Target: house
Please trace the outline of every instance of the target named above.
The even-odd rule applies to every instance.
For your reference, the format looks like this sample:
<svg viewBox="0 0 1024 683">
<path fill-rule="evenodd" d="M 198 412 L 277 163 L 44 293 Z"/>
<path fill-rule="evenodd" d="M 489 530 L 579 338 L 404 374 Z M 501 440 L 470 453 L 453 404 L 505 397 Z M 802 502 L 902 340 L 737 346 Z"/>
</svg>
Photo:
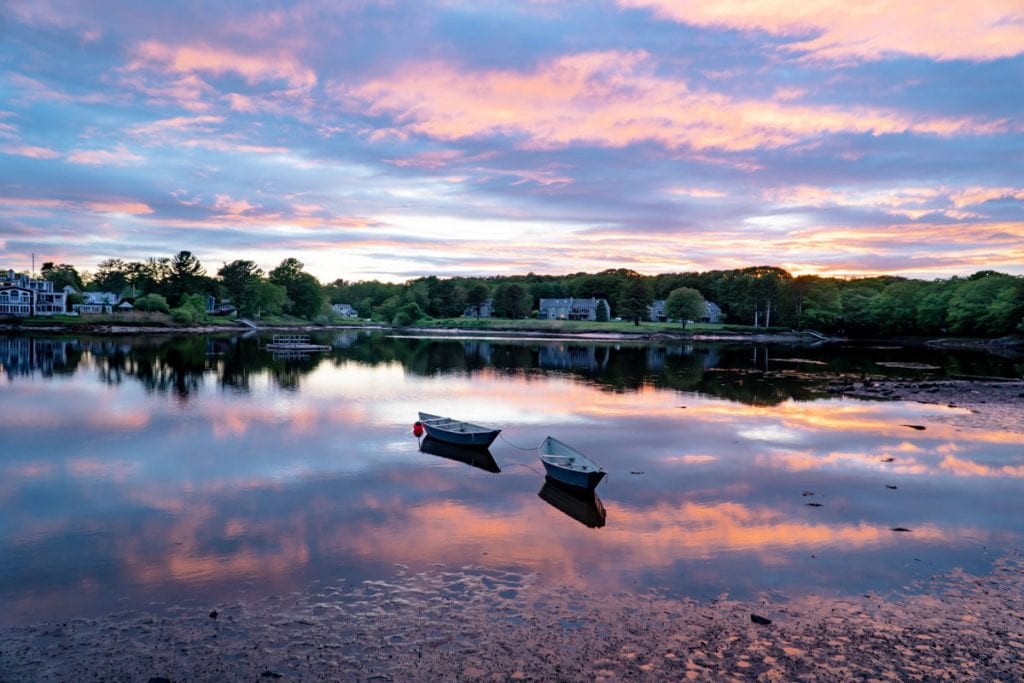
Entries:
<svg viewBox="0 0 1024 683">
<path fill-rule="evenodd" d="M 670 322 L 666 312 L 666 300 L 655 300 L 648 308 L 650 322 Z M 722 312 L 719 306 L 713 302 L 705 301 L 704 303 L 705 313 L 700 317 L 700 322 L 717 324 L 722 322 Z"/>
<path fill-rule="evenodd" d="M 564 298 L 560 299 L 542 299 L 539 306 L 538 319 L 559 320 L 587 320 L 592 321 L 597 320 L 597 312 L 599 304 L 603 304 L 608 314 L 608 318 L 611 319 L 611 310 L 606 300 L 593 298 L 587 299 Z"/>
<path fill-rule="evenodd" d="M 701 322 L 708 323 L 713 323 L 717 324 L 722 322 L 723 317 L 721 309 L 715 302 L 705 301 L 705 315 L 701 317 Z"/>
<path fill-rule="evenodd" d="M 331 308 L 333 315 L 341 317 L 354 318 L 358 318 L 358 313 L 350 304 L 344 303 L 333 304 Z"/>
<path fill-rule="evenodd" d="M 493 298 L 489 298 L 479 306 L 479 317 L 484 318 L 488 318 L 493 317 Z M 463 317 L 477 317 L 478 315 L 476 307 L 467 307 L 463 313 Z"/>
<path fill-rule="evenodd" d="M 82 295 L 83 299 L 82 303 L 73 305 L 72 310 L 80 314 L 110 314 L 118 303 L 120 297 L 111 292 L 84 292 Z"/>
<path fill-rule="evenodd" d="M 52 282 L 44 279 L 39 280 L 9 270 L 0 274 L 0 315 L 25 317 L 33 315 L 46 316 L 65 313 L 67 296 L 64 291 L 54 291 Z"/>
<path fill-rule="evenodd" d="M 652 322 L 667 322 L 668 318 L 666 312 L 666 300 L 655 300 L 648 306 L 649 320 Z"/>
</svg>

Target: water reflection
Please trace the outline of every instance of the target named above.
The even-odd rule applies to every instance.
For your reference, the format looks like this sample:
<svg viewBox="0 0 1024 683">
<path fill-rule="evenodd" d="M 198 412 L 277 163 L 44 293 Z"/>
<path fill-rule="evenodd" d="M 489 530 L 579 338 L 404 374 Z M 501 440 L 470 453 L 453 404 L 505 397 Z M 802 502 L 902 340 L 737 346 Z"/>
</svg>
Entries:
<svg viewBox="0 0 1024 683">
<path fill-rule="evenodd" d="M 500 473 L 501 470 L 488 449 L 467 448 L 447 443 L 433 438 L 428 435 L 423 438 L 419 447 L 422 452 L 438 456 L 469 465 L 493 473 Z"/>
<path fill-rule="evenodd" d="M 544 483 L 539 492 L 538 496 L 565 514 L 586 526 L 592 528 L 599 528 L 605 526 L 607 515 L 603 504 L 594 490 L 587 490 L 566 486 L 546 475 Z"/>
<path fill-rule="evenodd" d="M 381 578 L 398 563 L 414 567 L 478 564 L 538 571 L 551 582 L 603 590 L 661 589 L 699 596 L 748 595 L 767 590 L 884 590 L 957 565 L 981 571 L 999 550 L 1019 545 L 1024 524 L 1019 488 L 1024 471 L 1024 433 L 964 429 L 945 420 L 964 411 L 944 406 L 814 398 L 814 368 L 854 368 L 907 360 L 891 349 L 846 359 L 834 349 L 774 349 L 757 363 L 807 368 L 776 376 L 754 369 L 751 347 L 586 345 L 539 341 L 405 339 L 356 332 L 326 337 L 333 350 L 310 359 L 276 359 L 260 348 L 259 338 L 3 338 L 4 396 L 0 419 L 0 603 L 11 622 L 107 611 L 152 602 L 220 601 L 302 589 L 311 582 Z M 544 481 L 533 448 L 549 432 L 593 455 L 610 473 L 599 500 L 570 499 Z M 427 407 L 506 428 L 485 461 L 419 446 L 408 428 L 419 410 Z M 954 354 L 926 359 L 943 373 L 990 374 L 1013 371 L 1009 361 Z"/>
</svg>

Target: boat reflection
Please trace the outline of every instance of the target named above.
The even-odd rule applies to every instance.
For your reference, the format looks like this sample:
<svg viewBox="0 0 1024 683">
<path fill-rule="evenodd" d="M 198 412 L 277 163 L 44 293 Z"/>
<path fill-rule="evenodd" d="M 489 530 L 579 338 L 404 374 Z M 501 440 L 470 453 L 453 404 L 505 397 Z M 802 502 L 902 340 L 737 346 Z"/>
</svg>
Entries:
<svg viewBox="0 0 1024 683">
<path fill-rule="evenodd" d="M 464 463 L 492 473 L 499 473 L 502 471 L 488 449 L 468 448 L 447 443 L 426 435 L 420 443 L 420 451 Z"/>
<path fill-rule="evenodd" d="M 601 500 L 593 490 L 587 490 L 565 485 L 546 475 L 544 484 L 538 493 L 539 497 L 572 518 L 590 528 L 600 528 L 606 525 L 606 511 Z"/>
</svg>

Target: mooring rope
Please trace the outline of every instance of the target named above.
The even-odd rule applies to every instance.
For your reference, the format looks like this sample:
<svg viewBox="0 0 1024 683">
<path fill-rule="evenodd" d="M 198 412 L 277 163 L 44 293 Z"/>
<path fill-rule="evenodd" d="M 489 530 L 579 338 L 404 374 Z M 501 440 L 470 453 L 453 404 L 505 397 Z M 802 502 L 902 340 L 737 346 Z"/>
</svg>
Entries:
<svg viewBox="0 0 1024 683">
<path fill-rule="evenodd" d="M 528 451 L 536 451 L 539 447 L 540 444 L 530 447 L 522 447 L 512 443 L 506 439 L 503 434 L 499 434 L 500 438 L 508 444 L 514 448 L 521 450 Z"/>
</svg>

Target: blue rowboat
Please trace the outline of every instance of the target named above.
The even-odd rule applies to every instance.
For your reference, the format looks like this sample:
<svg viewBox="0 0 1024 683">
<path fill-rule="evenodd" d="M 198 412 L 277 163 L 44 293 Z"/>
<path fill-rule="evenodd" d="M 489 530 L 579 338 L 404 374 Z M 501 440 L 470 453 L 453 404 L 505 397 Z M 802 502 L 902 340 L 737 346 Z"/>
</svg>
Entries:
<svg viewBox="0 0 1024 683">
<path fill-rule="evenodd" d="M 419 420 L 427 434 L 435 439 L 451 444 L 464 447 L 483 449 L 487 449 L 499 434 L 501 430 L 440 416 L 419 412 Z"/>
<path fill-rule="evenodd" d="M 549 436 L 539 445 L 538 454 L 544 466 L 548 476 L 564 484 L 587 490 L 593 490 L 606 475 L 605 470 L 579 451 L 553 437 Z"/>
</svg>

